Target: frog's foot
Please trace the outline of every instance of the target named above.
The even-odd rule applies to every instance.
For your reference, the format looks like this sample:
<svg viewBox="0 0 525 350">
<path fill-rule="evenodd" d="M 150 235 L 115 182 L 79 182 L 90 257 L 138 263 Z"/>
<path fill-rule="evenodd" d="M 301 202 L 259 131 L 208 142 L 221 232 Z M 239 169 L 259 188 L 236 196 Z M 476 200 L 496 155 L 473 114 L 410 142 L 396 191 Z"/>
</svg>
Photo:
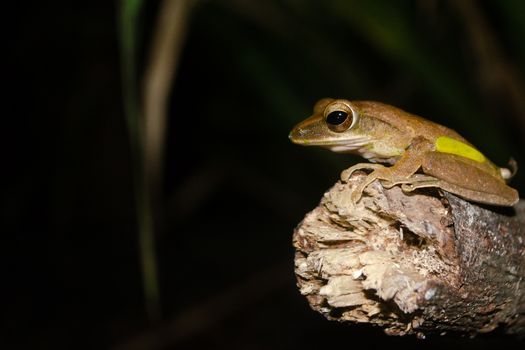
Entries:
<svg viewBox="0 0 525 350">
<path fill-rule="evenodd" d="M 372 173 L 368 174 L 366 178 L 353 190 L 351 196 L 351 200 L 354 205 L 361 199 L 363 192 L 367 186 L 377 179 L 382 180 L 390 180 L 390 168 L 388 168 L 378 164 L 362 163 L 347 169 L 349 171 L 354 171 L 361 168 L 351 169 L 360 165 L 372 165 L 371 168 L 376 169 Z"/>
<path fill-rule="evenodd" d="M 393 180 L 382 180 L 381 183 L 384 188 L 389 189 L 397 185 L 401 185 L 402 188 L 406 188 L 408 190 L 402 189 L 406 192 L 410 192 L 409 188 L 418 184 L 429 184 L 437 179 L 427 175 L 419 174 L 415 174 L 410 177 L 405 179 Z M 430 184 L 423 187 L 432 187 Z"/>
<path fill-rule="evenodd" d="M 431 179 L 417 182 L 414 182 L 402 184 L 401 188 L 402 188 L 403 192 L 411 192 L 417 189 L 423 188 L 436 187 L 443 187 L 443 182 L 435 178 L 429 177 Z"/>
<path fill-rule="evenodd" d="M 340 177 L 342 182 L 348 182 L 348 181 L 353 173 L 358 170 L 366 169 L 375 170 L 384 168 L 386 167 L 380 164 L 370 163 L 358 163 L 345 170 L 341 173 Z"/>
<path fill-rule="evenodd" d="M 408 178 L 397 181 L 382 181 L 382 185 L 386 188 L 390 188 L 396 185 L 401 185 L 401 189 L 405 192 L 411 192 L 415 190 L 420 188 L 439 187 L 442 185 L 442 181 L 432 176 L 421 174 L 415 174 Z"/>
</svg>

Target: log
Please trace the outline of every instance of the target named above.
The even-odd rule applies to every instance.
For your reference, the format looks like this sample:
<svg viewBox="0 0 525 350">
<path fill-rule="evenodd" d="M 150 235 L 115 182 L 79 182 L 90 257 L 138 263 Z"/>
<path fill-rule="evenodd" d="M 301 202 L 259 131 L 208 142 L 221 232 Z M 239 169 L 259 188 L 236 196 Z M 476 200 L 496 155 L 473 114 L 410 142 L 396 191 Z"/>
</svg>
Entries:
<svg viewBox="0 0 525 350">
<path fill-rule="evenodd" d="M 508 334 L 525 335 L 525 202 L 521 201 L 513 208 L 490 207 L 468 202 L 449 193 L 436 189 L 426 189 L 406 195 L 397 185 L 387 190 L 377 181 L 368 186 L 359 202 L 354 205 L 350 199 L 351 192 L 367 175 L 357 171 L 347 182 L 338 182 L 325 193 L 319 205 L 307 215 L 294 231 L 293 242 L 295 249 L 295 271 L 300 292 L 305 296 L 312 308 L 331 320 L 354 323 L 366 323 L 381 326 L 388 335 L 416 334 L 421 337 L 430 332 L 446 333 L 451 332 L 472 335 L 493 331 L 497 328 Z"/>
</svg>

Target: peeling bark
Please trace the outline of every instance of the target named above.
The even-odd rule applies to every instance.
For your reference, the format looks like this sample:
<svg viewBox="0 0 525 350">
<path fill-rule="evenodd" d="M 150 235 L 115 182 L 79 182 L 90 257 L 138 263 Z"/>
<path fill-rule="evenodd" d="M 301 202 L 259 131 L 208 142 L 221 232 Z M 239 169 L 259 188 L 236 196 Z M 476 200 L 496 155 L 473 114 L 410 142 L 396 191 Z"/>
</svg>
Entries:
<svg viewBox="0 0 525 350">
<path fill-rule="evenodd" d="M 308 214 L 295 230 L 292 242 L 296 250 L 295 270 L 300 291 L 306 297 L 312 308 L 332 320 L 366 323 L 382 326 L 388 334 L 397 335 L 452 331 L 473 334 L 488 332 L 498 327 L 511 334 L 525 334 L 525 202 L 521 201 L 513 208 L 497 208 L 470 203 L 448 193 L 435 190 L 427 190 L 405 195 L 398 186 L 388 189 L 375 182 L 367 188 L 362 199 L 355 206 L 350 199 L 351 190 L 364 179 L 363 173 L 357 173 L 346 183 L 338 182 L 325 194 L 318 207 Z"/>
</svg>

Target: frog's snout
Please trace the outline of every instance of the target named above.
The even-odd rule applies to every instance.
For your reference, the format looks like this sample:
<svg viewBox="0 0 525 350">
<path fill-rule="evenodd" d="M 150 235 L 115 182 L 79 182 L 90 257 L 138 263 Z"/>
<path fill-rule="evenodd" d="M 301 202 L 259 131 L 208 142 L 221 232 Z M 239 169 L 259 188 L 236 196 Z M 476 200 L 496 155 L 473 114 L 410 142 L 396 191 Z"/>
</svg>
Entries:
<svg viewBox="0 0 525 350">
<path fill-rule="evenodd" d="M 295 126 L 292 130 L 288 136 L 291 141 L 296 144 L 303 144 L 307 143 L 305 136 L 307 136 L 309 132 L 309 130 L 308 129 L 304 129 L 299 126 Z"/>
</svg>

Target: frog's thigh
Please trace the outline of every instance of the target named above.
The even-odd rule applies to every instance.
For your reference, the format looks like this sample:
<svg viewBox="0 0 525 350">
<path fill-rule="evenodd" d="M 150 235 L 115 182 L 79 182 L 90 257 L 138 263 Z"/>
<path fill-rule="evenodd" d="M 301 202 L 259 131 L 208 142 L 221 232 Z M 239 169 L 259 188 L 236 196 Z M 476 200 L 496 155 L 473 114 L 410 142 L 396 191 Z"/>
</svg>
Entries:
<svg viewBox="0 0 525 350">
<path fill-rule="evenodd" d="M 439 185 L 436 186 L 467 199 L 478 202 L 499 205 L 513 205 L 518 199 L 517 191 L 508 186 L 501 180 L 466 162 L 462 161 L 460 157 L 450 154 L 438 152 L 427 152 L 422 162 L 422 168 L 424 173 L 438 179 Z"/>
</svg>

